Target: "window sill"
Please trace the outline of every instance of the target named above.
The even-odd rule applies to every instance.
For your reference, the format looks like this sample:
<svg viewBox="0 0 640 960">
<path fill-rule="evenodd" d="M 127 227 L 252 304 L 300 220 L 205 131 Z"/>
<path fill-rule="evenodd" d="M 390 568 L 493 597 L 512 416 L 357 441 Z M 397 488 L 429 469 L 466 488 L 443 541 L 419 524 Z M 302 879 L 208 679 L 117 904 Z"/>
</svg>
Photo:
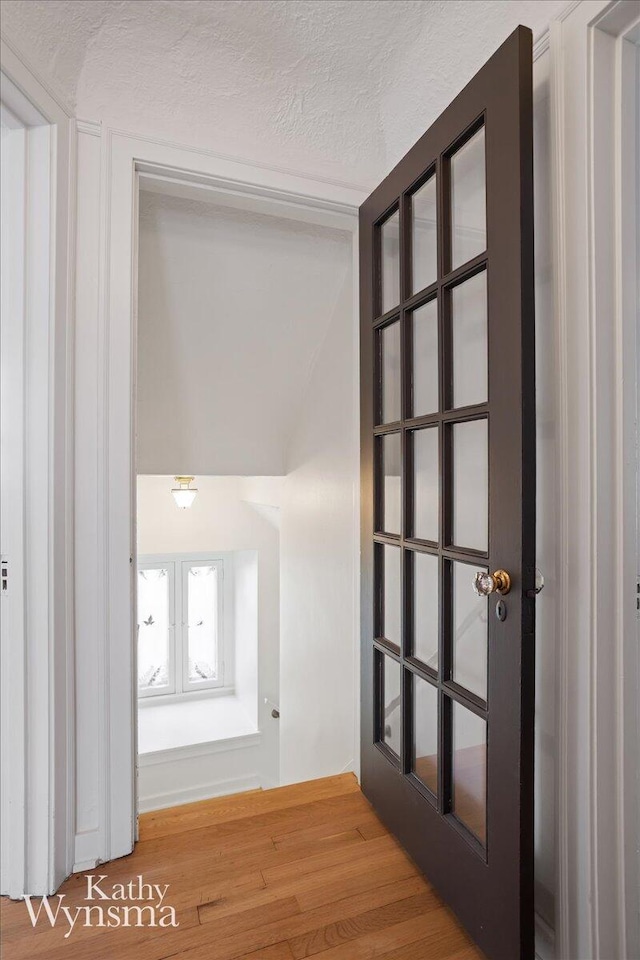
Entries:
<svg viewBox="0 0 640 960">
<path fill-rule="evenodd" d="M 231 686 L 223 687 L 205 687 L 201 689 L 195 689 L 180 693 L 159 694 L 143 696 L 138 695 L 137 702 L 139 709 L 146 709 L 147 707 L 168 706 L 176 703 L 185 702 L 191 702 L 213 697 L 230 698 L 235 694 L 235 687 Z"/>
<path fill-rule="evenodd" d="M 138 754 L 144 755 L 166 750 L 226 740 L 255 736 L 259 731 L 245 711 L 240 702 L 234 695 L 194 698 L 190 696 L 183 700 L 174 700 L 168 703 L 157 702 L 159 698 L 149 698 L 138 712 Z"/>
</svg>

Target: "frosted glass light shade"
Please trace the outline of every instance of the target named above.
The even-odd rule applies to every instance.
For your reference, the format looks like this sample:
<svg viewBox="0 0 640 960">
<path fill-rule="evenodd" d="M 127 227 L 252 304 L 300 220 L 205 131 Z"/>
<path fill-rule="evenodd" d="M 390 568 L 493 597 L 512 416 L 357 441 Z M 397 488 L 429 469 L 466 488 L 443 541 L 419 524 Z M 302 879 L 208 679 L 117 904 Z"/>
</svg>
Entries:
<svg viewBox="0 0 640 960">
<path fill-rule="evenodd" d="M 176 503 L 179 508 L 184 509 L 190 508 L 198 492 L 196 488 L 190 488 L 189 484 L 194 480 L 194 477 L 176 476 L 175 479 L 179 486 L 171 490 Z"/>
<path fill-rule="evenodd" d="M 177 505 L 181 508 L 184 509 L 191 507 L 196 495 L 197 491 L 189 489 L 182 489 L 178 488 L 172 490 L 173 495 Z"/>
</svg>

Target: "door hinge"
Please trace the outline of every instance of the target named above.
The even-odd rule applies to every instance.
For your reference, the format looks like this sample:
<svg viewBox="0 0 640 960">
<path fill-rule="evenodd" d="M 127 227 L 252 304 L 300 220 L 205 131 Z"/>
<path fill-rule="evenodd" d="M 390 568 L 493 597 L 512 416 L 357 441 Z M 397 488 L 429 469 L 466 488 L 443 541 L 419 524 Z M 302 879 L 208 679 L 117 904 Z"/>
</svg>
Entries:
<svg viewBox="0 0 640 960">
<path fill-rule="evenodd" d="M 8 592 L 8 561 L 6 558 L 2 558 L 1 563 L 1 592 L 4 597 Z"/>
</svg>

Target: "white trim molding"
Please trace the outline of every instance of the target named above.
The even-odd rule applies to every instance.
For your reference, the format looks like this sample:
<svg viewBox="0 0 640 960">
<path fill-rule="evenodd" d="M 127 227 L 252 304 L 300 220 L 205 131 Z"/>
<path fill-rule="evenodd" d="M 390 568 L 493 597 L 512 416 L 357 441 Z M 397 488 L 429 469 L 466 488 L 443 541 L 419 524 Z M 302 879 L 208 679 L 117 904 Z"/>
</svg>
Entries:
<svg viewBox="0 0 640 960">
<path fill-rule="evenodd" d="M 74 424 L 75 510 L 74 544 L 75 622 L 75 673 L 76 781 L 74 788 L 76 802 L 74 871 L 95 866 L 106 858 L 108 829 L 106 795 L 107 757 L 106 710 L 106 624 L 104 546 L 106 534 L 104 467 L 104 425 L 106 391 L 101 361 L 104 351 L 104 324 L 101 306 L 103 283 L 101 268 L 105 237 L 102 197 L 103 190 L 101 128 L 99 124 L 77 124 L 77 230 L 75 292 L 76 319 L 75 340 L 75 420 Z"/>
<path fill-rule="evenodd" d="M 584 0 L 551 28 L 552 67 L 556 293 L 559 431 L 559 527 L 558 630 L 557 826 L 556 957 L 616 960 L 638 955 L 637 926 L 627 907 L 638 902 L 637 872 L 628 868 L 629 857 L 637 857 L 638 828 L 627 820 L 624 807 L 625 784 L 635 773 L 637 750 L 625 756 L 624 743 L 637 742 L 637 721 L 633 732 L 629 696 L 638 701 L 637 660 L 632 664 L 624 644 L 624 606 L 636 603 L 632 590 L 621 596 L 620 585 L 624 580 L 623 518 L 630 505 L 621 494 L 625 466 L 619 439 L 622 414 L 619 398 L 624 367 L 623 326 L 628 322 L 619 311 L 619 258 L 633 255 L 629 249 L 621 253 L 615 186 L 619 161 L 617 73 L 623 32 L 640 14 L 637 1 Z M 622 688 L 622 676 L 632 668 L 633 690 Z"/>
<path fill-rule="evenodd" d="M 166 808 L 229 795 L 247 792 L 260 789 L 264 786 L 259 777 L 255 776 L 248 776 L 219 780 L 213 779 L 206 783 L 191 787 L 178 790 L 165 791 L 151 795 L 147 798 L 140 801 L 140 813 L 145 813 Z"/>
<path fill-rule="evenodd" d="M 72 119 L 73 111 L 63 94 L 54 84 L 49 77 L 45 77 L 27 57 L 23 54 L 15 40 L 3 29 L 1 33 L 1 54 L 2 72 L 14 80 L 28 101 L 51 123 L 66 123 Z"/>
<path fill-rule="evenodd" d="M 52 894 L 70 872 L 73 860 L 74 811 L 73 612 L 73 482 L 72 477 L 73 399 L 73 258 L 75 235 L 75 130 L 70 110 L 3 36 L 1 47 L 3 99 L 24 125 L 27 134 L 25 266 L 24 458 L 20 466 L 24 476 L 24 566 L 13 573 L 24 582 L 24 628 L 11 638 L 13 660 L 21 663 L 24 683 L 2 671 L 2 697 L 11 718 L 2 731 L 3 828 L 13 835 L 8 859 L 3 858 L 3 891 L 11 896 Z M 25 762 L 21 773 L 9 763 L 18 750 Z"/>
<path fill-rule="evenodd" d="M 85 134 L 91 136 L 100 137 L 102 133 L 102 126 L 100 123 L 93 121 L 87 121 L 79 119 L 76 119 L 76 128 L 78 134 Z"/>
</svg>

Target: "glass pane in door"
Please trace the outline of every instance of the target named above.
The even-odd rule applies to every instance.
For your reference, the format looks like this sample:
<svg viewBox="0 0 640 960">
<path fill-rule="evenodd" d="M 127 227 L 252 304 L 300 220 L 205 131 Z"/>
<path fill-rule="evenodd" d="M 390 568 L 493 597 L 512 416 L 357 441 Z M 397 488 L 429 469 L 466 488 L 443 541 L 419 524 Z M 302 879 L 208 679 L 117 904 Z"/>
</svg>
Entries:
<svg viewBox="0 0 640 960">
<path fill-rule="evenodd" d="M 488 607 L 488 597 L 478 597 L 472 586 L 475 573 L 486 568 L 455 561 L 452 565 L 453 613 L 453 681 L 485 700 L 487 695 Z"/>
<path fill-rule="evenodd" d="M 399 648 L 401 643 L 401 548 L 385 544 L 378 548 L 378 556 L 382 563 L 382 570 L 378 572 L 383 577 L 382 606 L 378 635 Z"/>
<path fill-rule="evenodd" d="M 412 416 L 417 417 L 437 412 L 439 408 L 439 379 L 438 370 L 439 366 L 438 345 L 438 317 L 437 300 L 433 299 L 411 313 L 412 349 Z"/>
<path fill-rule="evenodd" d="M 391 433 L 378 438 L 378 453 L 380 460 L 378 475 L 382 487 L 380 500 L 381 516 L 377 525 L 378 529 L 389 534 L 401 534 L 401 500 L 402 496 L 401 485 L 402 480 L 401 433 Z"/>
<path fill-rule="evenodd" d="M 397 321 L 386 326 L 378 332 L 380 357 L 380 398 L 378 423 L 392 423 L 401 419 L 401 359 L 400 336 L 400 325 Z"/>
<path fill-rule="evenodd" d="M 486 843 L 486 774 L 487 752 L 487 722 L 458 703 L 453 701 L 453 812 L 482 843 Z"/>
<path fill-rule="evenodd" d="M 453 452 L 453 542 L 457 547 L 477 550 L 486 552 L 488 543 L 488 424 L 486 418 L 453 424 Z"/>
<path fill-rule="evenodd" d="M 438 792 L 438 693 L 437 688 L 417 675 L 412 675 L 413 691 L 413 772 L 435 796 Z"/>
<path fill-rule="evenodd" d="M 399 304 L 400 296 L 400 248 L 399 213 L 397 209 L 381 226 L 381 274 L 382 296 L 382 313 L 384 314 Z"/>
<path fill-rule="evenodd" d="M 450 163 L 451 197 L 451 269 L 455 268 L 483 252 L 486 247 L 485 132 L 483 126 L 452 155 Z"/>
<path fill-rule="evenodd" d="M 401 746 L 401 722 L 400 665 L 389 656 L 383 655 L 383 712 L 381 720 L 381 739 L 399 758 Z"/>
<path fill-rule="evenodd" d="M 216 567 L 208 565 L 189 567 L 187 581 L 188 605 L 188 683 L 200 683 L 216 679 L 218 671 L 218 572 Z"/>
<path fill-rule="evenodd" d="M 454 287 L 451 293 L 451 312 L 453 355 L 453 406 L 458 407 L 487 402 L 488 396 L 487 333 L 487 271 L 482 271 L 464 282 Z"/>
<path fill-rule="evenodd" d="M 416 293 L 430 285 L 437 279 L 437 231 L 436 208 L 436 178 L 435 173 L 417 190 L 411 196 L 412 226 L 412 292 Z"/>
<path fill-rule="evenodd" d="M 413 634 L 412 655 L 433 670 L 438 671 L 439 613 L 439 561 L 437 555 L 411 551 L 409 556 L 413 565 Z"/>
<path fill-rule="evenodd" d="M 171 682 L 169 665 L 170 633 L 170 579 L 168 568 L 139 569 L 137 589 L 138 627 L 138 689 L 140 694 L 148 694 L 160 690 L 167 693 Z"/>
<path fill-rule="evenodd" d="M 413 447 L 413 514 L 412 537 L 435 542 L 438 542 L 439 514 L 439 470 L 438 427 L 412 431 L 411 435 Z"/>
</svg>

